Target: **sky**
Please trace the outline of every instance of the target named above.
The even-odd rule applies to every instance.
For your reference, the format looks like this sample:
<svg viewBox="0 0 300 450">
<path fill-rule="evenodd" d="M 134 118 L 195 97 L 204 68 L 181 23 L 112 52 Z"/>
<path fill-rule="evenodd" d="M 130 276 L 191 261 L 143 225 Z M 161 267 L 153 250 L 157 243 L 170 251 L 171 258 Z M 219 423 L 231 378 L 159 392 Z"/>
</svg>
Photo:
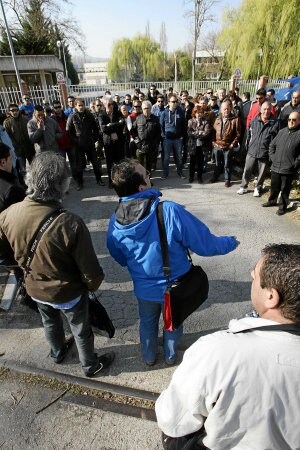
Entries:
<svg viewBox="0 0 300 450">
<path fill-rule="evenodd" d="M 192 42 L 193 29 L 191 23 L 191 19 L 184 17 L 185 13 L 192 8 L 194 2 L 189 0 L 72 0 L 72 6 L 71 11 L 73 16 L 78 22 L 85 38 L 86 50 L 87 55 L 96 57 L 109 58 L 111 53 L 114 41 L 124 37 L 131 38 L 140 33 L 145 33 L 147 21 L 149 20 L 151 37 L 159 42 L 160 31 L 162 22 L 165 22 L 167 38 L 167 48 L 169 52 L 182 48 L 188 43 Z M 217 23 L 211 23 L 205 28 L 213 30 L 217 28 L 221 21 L 222 11 L 229 7 L 235 7 L 240 4 L 241 0 L 220 0 L 216 5 L 212 7 L 211 12 L 217 19 Z"/>
</svg>

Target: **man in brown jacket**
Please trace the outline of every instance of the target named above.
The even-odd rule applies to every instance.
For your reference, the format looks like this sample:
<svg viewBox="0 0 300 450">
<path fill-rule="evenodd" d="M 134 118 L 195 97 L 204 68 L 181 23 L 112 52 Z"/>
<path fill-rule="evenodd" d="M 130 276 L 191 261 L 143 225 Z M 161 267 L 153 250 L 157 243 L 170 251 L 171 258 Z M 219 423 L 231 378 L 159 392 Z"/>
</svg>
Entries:
<svg viewBox="0 0 300 450">
<path fill-rule="evenodd" d="M 234 116 L 232 112 L 232 103 L 229 99 L 225 99 L 221 105 L 221 112 L 214 124 L 215 134 L 215 138 L 213 142 L 213 150 L 215 157 L 216 164 L 213 176 L 210 182 L 213 183 L 217 181 L 222 171 L 224 170 L 225 187 L 231 187 L 231 181 L 232 159 L 233 149 L 238 146 L 241 133 L 241 128 L 240 119 Z"/>
<path fill-rule="evenodd" d="M 89 321 L 88 292 L 97 290 L 104 278 L 104 273 L 98 262 L 87 227 L 81 218 L 70 212 L 63 210 L 46 230 L 36 247 L 25 281 L 27 292 L 37 303 L 43 322 L 46 338 L 51 348 L 50 356 L 57 364 L 62 362 L 75 338 L 81 364 L 85 375 L 90 377 L 109 367 L 114 359 L 113 351 L 98 357 L 94 352 L 94 338 Z M 12 251 L 19 266 L 25 269 L 28 256 L 37 232 L 51 215 L 62 207 L 62 198 L 69 185 L 68 171 L 65 159 L 51 151 L 41 153 L 34 159 L 27 174 L 26 183 L 31 194 L 21 202 L 11 206 L 0 215 L 0 241 L 1 257 L 7 259 Z M 66 342 L 61 313 L 67 318 L 74 338 Z"/>
</svg>

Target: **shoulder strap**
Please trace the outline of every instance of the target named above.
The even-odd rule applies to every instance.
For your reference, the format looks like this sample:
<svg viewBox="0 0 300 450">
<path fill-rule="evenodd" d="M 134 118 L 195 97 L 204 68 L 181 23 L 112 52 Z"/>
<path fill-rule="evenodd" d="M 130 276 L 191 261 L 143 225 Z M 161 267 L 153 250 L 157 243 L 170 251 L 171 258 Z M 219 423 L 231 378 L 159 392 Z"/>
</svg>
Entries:
<svg viewBox="0 0 300 450">
<path fill-rule="evenodd" d="M 25 265 L 24 275 L 24 279 L 27 276 L 34 254 L 37 248 L 39 242 L 42 237 L 46 231 L 49 227 L 59 215 L 65 211 L 65 209 L 61 208 L 60 208 L 56 210 L 47 215 L 38 231 L 35 234 L 31 243 L 29 247 L 29 251 L 27 257 Z"/>
<path fill-rule="evenodd" d="M 257 327 L 240 331 L 237 333 L 249 332 L 257 330 L 262 331 L 284 331 L 292 334 L 299 335 L 300 335 L 300 324 L 295 323 L 293 324 L 282 324 L 265 326 Z"/>
<path fill-rule="evenodd" d="M 163 265 L 163 269 L 165 276 L 167 279 L 168 282 L 171 272 L 169 261 L 168 248 L 166 231 L 163 212 L 163 202 L 159 202 L 156 211 L 158 225 L 161 247 L 162 251 Z"/>
</svg>

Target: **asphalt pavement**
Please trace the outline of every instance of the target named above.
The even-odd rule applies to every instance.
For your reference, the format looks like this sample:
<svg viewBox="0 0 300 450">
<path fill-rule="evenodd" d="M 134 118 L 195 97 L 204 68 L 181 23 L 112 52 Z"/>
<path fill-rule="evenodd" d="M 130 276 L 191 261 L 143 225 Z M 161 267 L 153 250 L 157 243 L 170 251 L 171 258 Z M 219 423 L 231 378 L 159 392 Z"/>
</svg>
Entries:
<svg viewBox="0 0 300 450">
<path fill-rule="evenodd" d="M 161 191 L 164 199 L 175 201 L 183 205 L 207 225 L 215 235 L 236 235 L 240 243 L 239 247 L 229 255 L 205 258 L 193 254 L 193 261 L 203 266 L 210 280 L 210 298 L 184 324 L 185 333 L 180 346 L 180 360 L 185 350 L 202 335 L 226 326 L 229 320 L 243 315 L 250 310 L 250 272 L 260 255 L 260 250 L 268 243 L 275 242 L 300 243 L 300 221 L 292 220 L 293 212 L 278 218 L 273 208 L 262 208 L 261 205 L 267 198 L 254 198 L 251 192 L 242 196 L 236 194 L 240 180 L 236 180 L 231 188 L 224 188 L 224 182 L 209 184 L 211 173 L 204 174 L 204 184 L 191 183 L 177 177 L 173 167 L 168 180 L 160 180 L 161 171 L 156 171 L 153 177 L 154 187 Z M 0 430 L 0 449 L 44 449 L 61 448 L 81 449 L 150 450 L 161 449 L 160 434 L 155 422 L 119 414 L 59 400 L 38 415 L 34 412 L 43 404 L 47 404 L 56 394 L 48 387 L 17 381 L 6 374 L 0 385 L 0 420 L 3 425 Z M 86 172 L 84 189 L 78 193 L 71 184 L 70 192 L 64 202 L 64 206 L 83 217 L 90 231 L 97 255 L 106 275 L 99 294 L 116 327 L 115 337 L 111 340 L 105 336 L 97 335 L 95 339 L 96 348 L 99 353 L 112 349 L 116 352 L 116 359 L 111 369 L 98 380 L 120 386 L 159 393 L 167 386 L 175 368 L 165 366 L 161 346 L 157 364 L 150 368 L 142 362 L 139 349 L 139 325 L 137 303 L 132 291 L 132 284 L 127 269 L 121 267 L 110 257 L 105 245 L 105 239 L 109 218 L 117 205 L 118 198 L 109 187 L 105 176 L 106 187 L 97 186 L 93 172 Z M 39 315 L 16 303 L 10 312 L 0 314 L 0 366 L 4 367 L 8 364 L 19 364 L 63 374 L 82 376 L 75 348 L 63 364 L 55 365 L 48 356 L 49 351 L 43 332 Z M 19 392 L 24 395 L 18 403 Z"/>
</svg>

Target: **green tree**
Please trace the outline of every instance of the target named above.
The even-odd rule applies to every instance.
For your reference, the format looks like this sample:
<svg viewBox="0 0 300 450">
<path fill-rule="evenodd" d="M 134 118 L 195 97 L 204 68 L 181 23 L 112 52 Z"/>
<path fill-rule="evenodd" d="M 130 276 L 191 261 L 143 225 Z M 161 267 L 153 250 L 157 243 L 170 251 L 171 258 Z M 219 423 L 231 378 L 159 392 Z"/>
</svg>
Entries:
<svg viewBox="0 0 300 450">
<path fill-rule="evenodd" d="M 16 22 L 13 22 L 10 28 L 11 35 L 16 55 L 46 55 L 53 54 L 59 56 L 59 51 L 57 45 L 58 40 L 62 41 L 66 40 L 63 27 L 60 27 L 58 22 L 51 19 L 50 11 L 47 11 L 46 6 L 52 5 L 51 1 L 41 0 L 26 0 L 18 9 L 15 1 L 11 6 L 12 10 L 15 15 Z M 73 65 L 71 56 L 68 45 L 64 46 L 67 67 L 69 76 L 72 84 L 77 84 L 79 81 L 77 73 Z M 0 38 L 0 55 L 9 55 L 11 54 L 5 29 L 1 25 Z"/>
<path fill-rule="evenodd" d="M 299 25 L 300 9 L 300 0 L 244 0 L 238 8 L 228 11 L 224 18 L 219 40 L 221 46 L 226 52 L 227 62 L 232 72 L 235 67 L 240 67 L 245 78 L 256 77 L 258 73 L 263 73 L 275 78 L 280 77 L 285 77 L 292 73 L 298 73 L 300 65 L 300 29 Z"/>
</svg>

